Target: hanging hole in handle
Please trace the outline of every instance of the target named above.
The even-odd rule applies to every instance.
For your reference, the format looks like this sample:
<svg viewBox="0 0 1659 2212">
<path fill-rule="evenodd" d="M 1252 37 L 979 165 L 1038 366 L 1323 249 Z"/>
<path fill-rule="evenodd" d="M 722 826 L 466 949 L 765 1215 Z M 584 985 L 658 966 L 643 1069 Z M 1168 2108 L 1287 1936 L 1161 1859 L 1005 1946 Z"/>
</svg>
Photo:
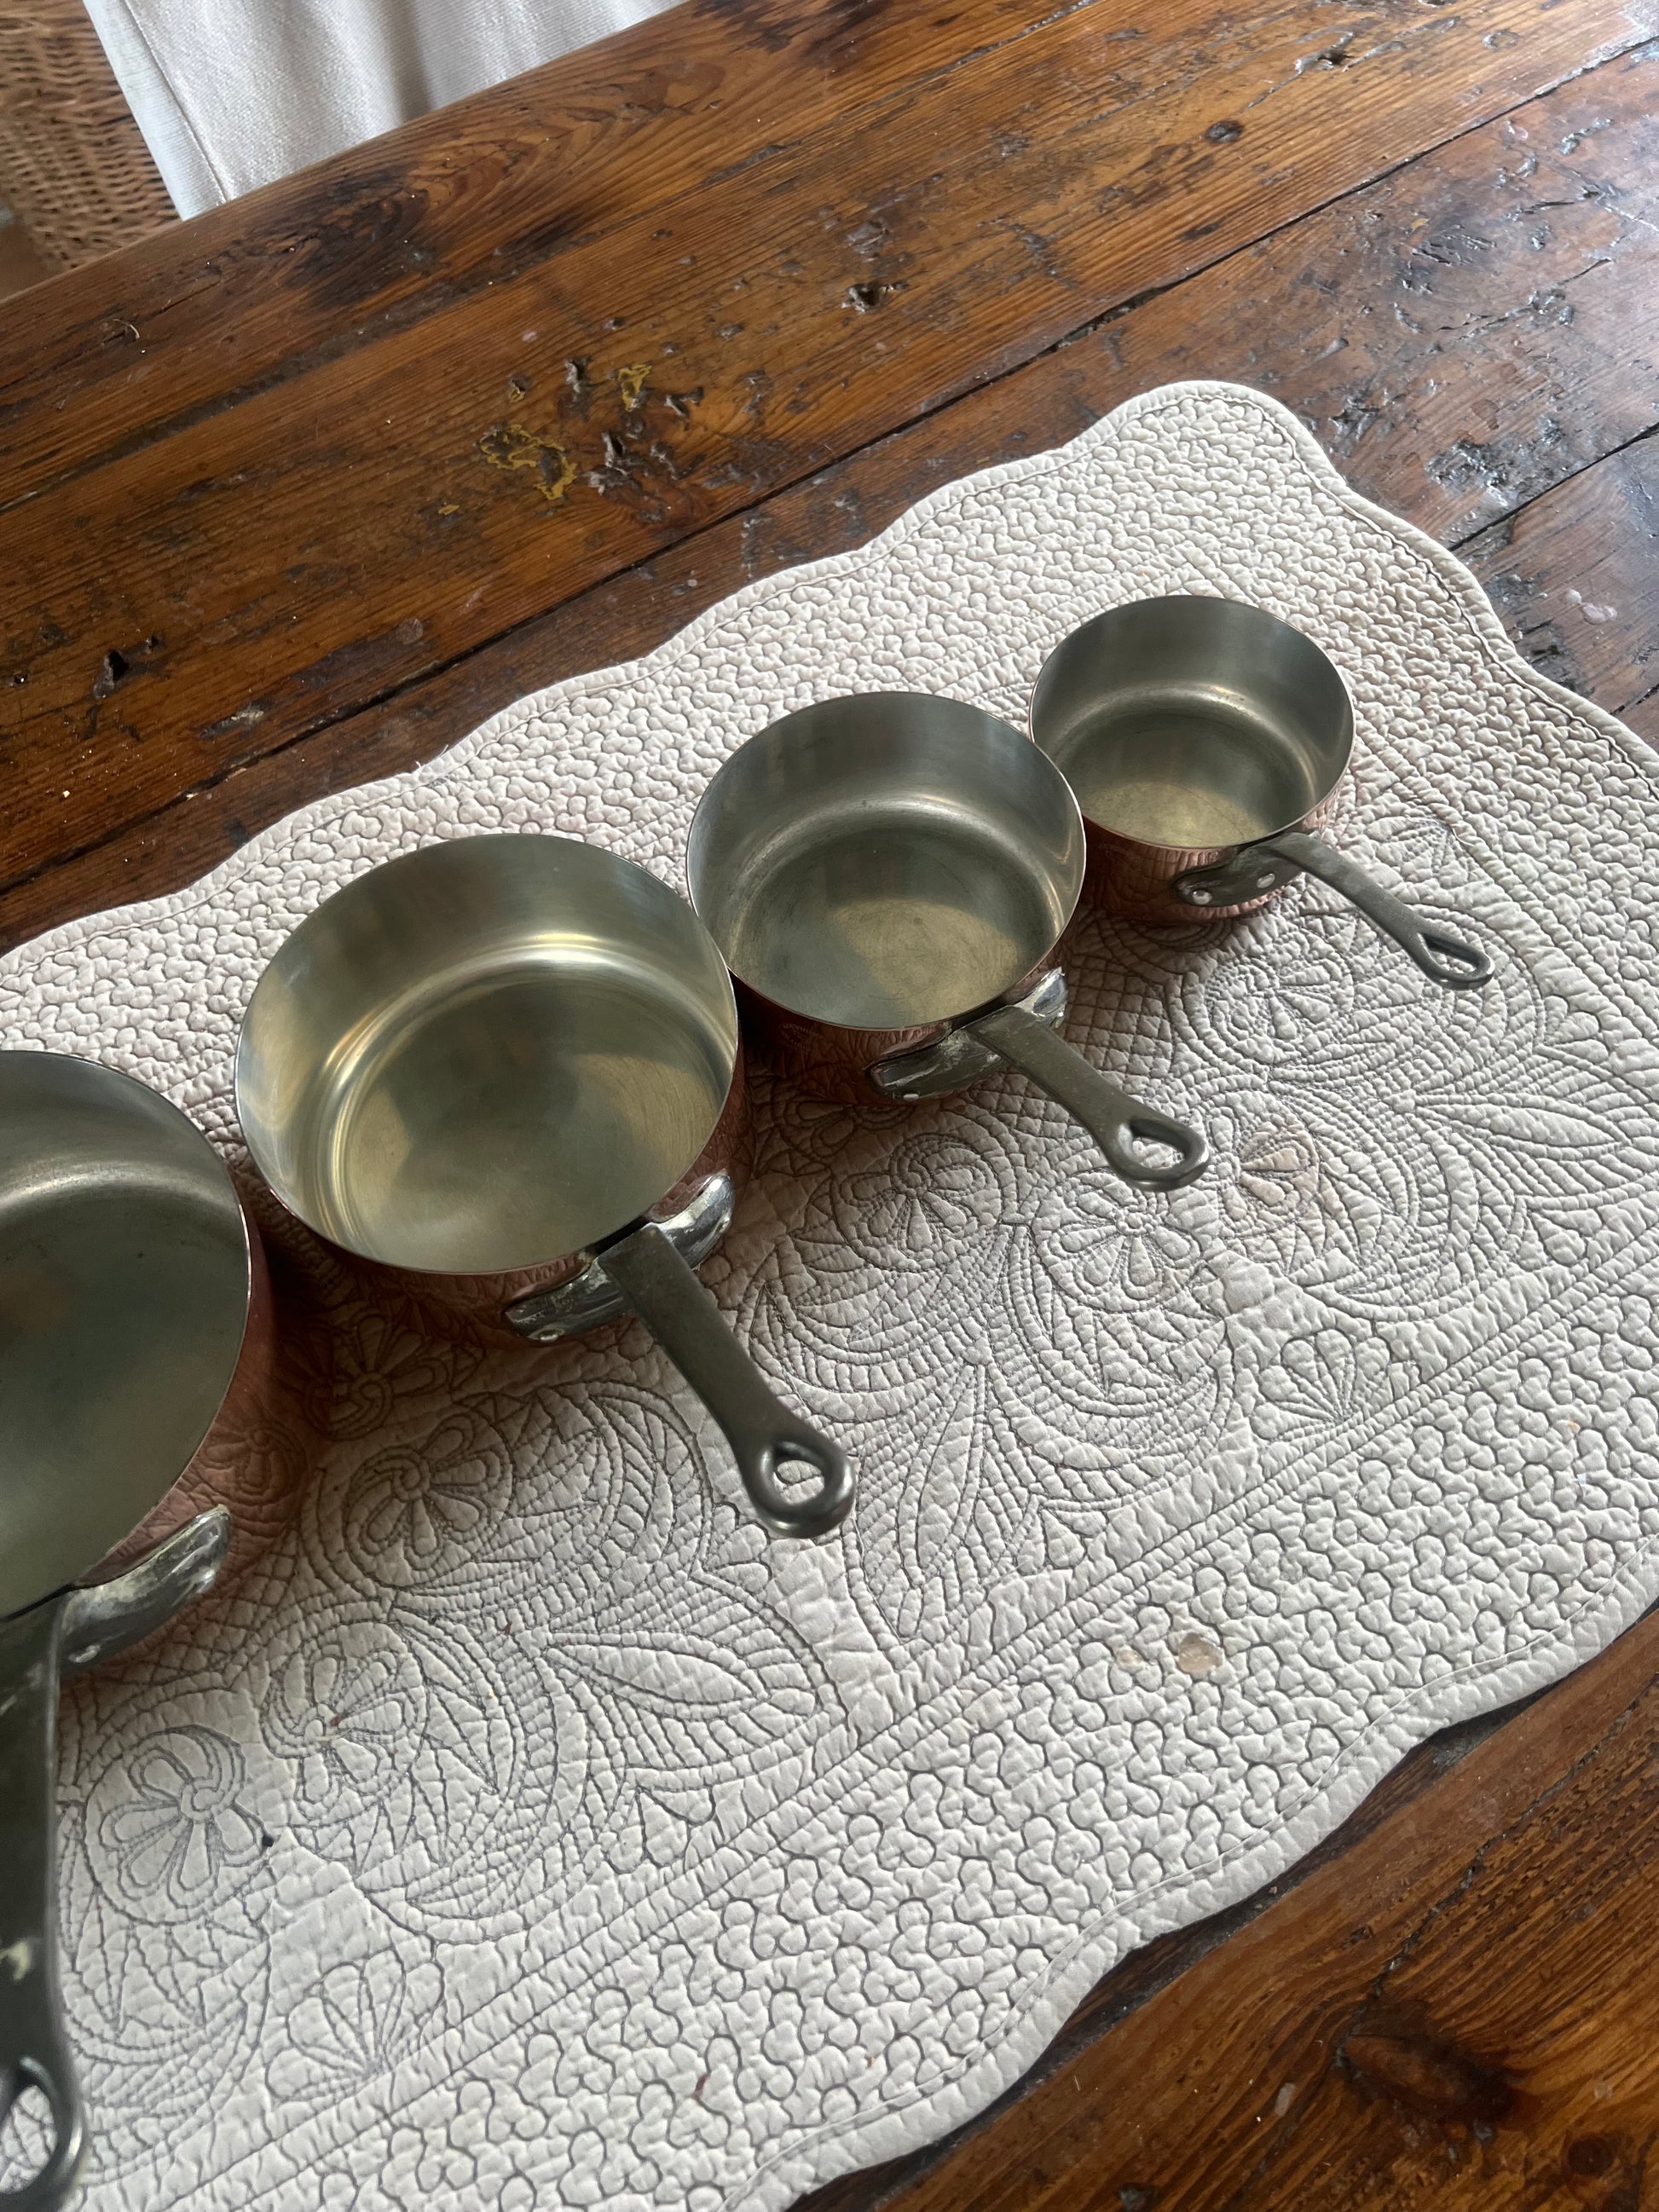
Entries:
<svg viewBox="0 0 1659 2212">
<path fill-rule="evenodd" d="M 13 2191 L 37 2176 L 48 2163 L 56 2147 L 58 2133 L 52 2104 L 44 2084 L 20 2067 L 15 2093 L 0 2127 L 0 2190 Z"/>
<path fill-rule="evenodd" d="M 781 1436 L 741 1469 L 750 1500 L 763 1523 L 777 1534 L 810 1538 L 828 1534 L 845 1519 L 854 1502 L 856 1486 L 845 1455 L 823 1439 Z"/>
<path fill-rule="evenodd" d="M 1210 1162 L 1208 1141 L 1201 1131 L 1157 1115 L 1139 1111 L 1126 1117 L 1111 1154 L 1112 1163 L 1121 1177 L 1138 1186 L 1167 1192 L 1183 1188 L 1202 1175 Z"/>
<path fill-rule="evenodd" d="M 0 2211 L 47 2212 L 67 2199 L 85 2142 L 78 2111 L 54 2096 L 49 2073 L 40 2063 L 25 2057 L 14 2063 L 9 2080 L 0 2081 Z"/>
<path fill-rule="evenodd" d="M 1182 1149 L 1170 1141 L 1167 1133 L 1157 1129 L 1149 1129 L 1133 1122 L 1127 1128 L 1127 1148 L 1145 1170 L 1163 1182 L 1172 1173 L 1187 1166 L 1187 1156 Z"/>
<path fill-rule="evenodd" d="M 769 1472 L 792 1505 L 802 1504 L 817 1492 L 823 1482 L 823 1470 L 817 1462 L 805 1454 L 786 1448 L 774 1455 Z"/>
<path fill-rule="evenodd" d="M 1478 987 L 1489 981 L 1494 970 L 1490 957 L 1467 941 L 1429 927 L 1421 931 L 1421 944 L 1434 962 L 1433 975 L 1444 987 L 1455 989 Z"/>
</svg>

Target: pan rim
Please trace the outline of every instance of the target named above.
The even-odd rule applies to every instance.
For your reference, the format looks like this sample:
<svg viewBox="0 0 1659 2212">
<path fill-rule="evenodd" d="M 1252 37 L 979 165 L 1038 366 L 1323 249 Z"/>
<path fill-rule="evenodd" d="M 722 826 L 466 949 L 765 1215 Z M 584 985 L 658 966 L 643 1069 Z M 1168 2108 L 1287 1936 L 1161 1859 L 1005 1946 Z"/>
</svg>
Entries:
<svg viewBox="0 0 1659 2212">
<path fill-rule="evenodd" d="M 851 701 L 884 705 L 915 704 L 952 709 L 1000 729 L 1021 748 L 1030 744 L 1029 732 L 988 709 L 947 694 L 883 686 L 876 690 L 836 692 L 778 715 L 730 752 L 701 793 L 687 836 L 684 878 L 689 902 L 708 932 L 731 975 L 762 1004 L 840 1037 L 906 1037 L 951 1029 L 1012 1000 L 1035 973 L 1054 962 L 1060 943 L 1081 902 L 1086 872 L 1085 818 L 1069 781 L 1041 747 L 1033 748 L 1054 775 L 1054 798 L 1074 830 L 1069 890 L 1063 915 L 1050 939 L 991 994 L 945 1012 L 902 1023 L 845 1022 L 773 994 L 734 963 L 709 923 L 698 895 L 698 824 L 711 818 L 713 795 L 750 747 L 796 728 L 805 739 L 811 718 Z M 1041 871 L 1030 871 L 1034 883 Z"/>
<path fill-rule="evenodd" d="M 1188 841 L 1170 842 L 1138 836 L 1120 830 L 1083 810 L 1083 819 L 1090 829 L 1121 844 L 1162 854 L 1184 855 L 1200 851 L 1224 857 L 1312 822 L 1324 811 L 1351 769 L 1357 736 L 1357 720 L 1352 691 L 1332 657 L 1305 631 L 1254 602 L 1220 592 L 1173 592 L 1148 595 L 1104 607 L 1066 634 L 1046 655 L 1033 682 L 1026 708 L 1026 730 L 1030 741 L 1066 775 L 1066 770 L 1036 733 L 1037 700 L 1046 676 L 1062 653 L 1085 635 L 1127 611 L 1207 602 L 1239 610 L 1294 637 L 1322 662 L 1334 681 L 1346 712 L 1347 731 L 1336 767 L 1305 809 L 1255 832 L 1249 839 L 1200 848 Z"/>
<path fill-rule="evenodd" d="M 565 834 L 532 829 L 519 831 L 467 830 L 425 841 L 370 864 L 318 902 L 283 939 L 260 972 L 239 1025 L 233 1079 L 235 1109 L 250 1158 L 278 1203 L 306 1229 L 331 1246 L 374 1267 L 437 1283 L 483 1285 L 537 1273 L 591 1252 L 623 1234 L 674 1191 L 702 1156 L 726 1113 L 734 1088 L 743 1081 L 740 1024 L 732 976 L 706 927 L 686 898 L 652 870 L 605 846 Z M 561 858 L 580 854 L 577 866 L 592 866 L 647 888 L 649 897 L 673 902 L 708 946 L 710 981 L 719 979 L 716 993 L 724 1020 L 719 1026 L 727 1077 L 695 1146 L 661 1190 L 636 1212 L 623 1215 L 583 1244 L 483 1268 L 434 1266 L 388 1252 L 316 1217 L 269 1152 L 261 1120 L 248 1106 L 254 1048 L 249 1038 L 259 995 L 283 956 L 320 925 L 318 918 L 370 880 L 458 848 L 476 852 L 491 845 L 520 848 L 528 844 L 560 848 Z M 665 995 L 671 994 L 672 980 L 665 966 L 660 970 Z"/>
<path fill-rule="evenodd" d="M 246 1350 L 252 1317 L 255 1279 L 255 1232 L 230 1169 L 219 1148 L 186 1113 L 156 1087 L 107 1061 L 24 1045 L 0 1050 L 0 1064 L 26 1057 L 62 1067 L 91 1072 L 96 1084 L 143 1101 L 146 1109 L 185 1133 L 204 1165 L 210 1165 L 228 1202 L 226 1222 L 234 1221 L 239 1251 L 241 1313 L 234 1352 L 228 1358 L 223 1382 L 181 1462 L 144 1508 L 67 1573 L 0 1615 L 7 1620 L 28 1612 L 85 1580 L 156 1511 L 192 1466 L 226 1409 Z"/>
</svg>

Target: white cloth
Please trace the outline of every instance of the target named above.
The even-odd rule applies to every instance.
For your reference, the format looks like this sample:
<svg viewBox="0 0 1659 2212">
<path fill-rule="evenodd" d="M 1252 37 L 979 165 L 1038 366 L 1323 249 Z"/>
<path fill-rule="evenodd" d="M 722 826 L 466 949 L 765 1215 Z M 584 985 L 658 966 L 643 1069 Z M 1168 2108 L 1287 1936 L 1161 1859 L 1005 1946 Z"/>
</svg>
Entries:
<svg viewBox="0 0 1659 2212">
<path fill-rule="evenodd" d="M 489 0 L 469 6 L 456 0 L 86 0 L 89 14 L 169 193 L 182 216 L 193 215 L 662 11 L 672 0 Z"/>
<path fill-rule="evenodd" d="M 1164 591 L 1245 597 L 1310 630 L 1352 684 L 1359 732 L 1342 843 L 1494 957 L 1485 990 L 1443 994 L 1327 889 L 1307 880 L 1251 922 L 1150 933 L 1085 914 L 1067 937 L 1072 1036 L 1100 1066 L 1209 1132 L 1211 1170 L 1167 1199 L 1115 1182 L 1079 1127 L 1013 1075 L 938 1104 L 842 1113 L 756 1088 L 757 1173 L 707 1280 L 776 1389 L 848 1445 L 861 1486 L 853 1516 L 824 1544 L 768 1542 L 706 1414 L 641 1329 L 483 1360 L 355 1300 L 334 1311 L 333 1441 L 260 1570 L 64 1697 L 59 1784 L 63 1975 L 94 2139 L 82 2212 L 778 2212 L 817 2179 L 910 2149 L 982 2106 L 1028 2067 L 1094 1979 L 1134 1944 L 1241 1899 L 1309 1850 L 1422 1735 L 1540 1687 L 1599 1650 L 1659 1593 L 1659 778 L 1636 737 L 1521 662 L 1475 580 L 1442 548 L 1348 492 L 1298 423 L 1260 393 L 1192 384 L 1136 399 L 1075 441 L 935 492 L 867 547 L 754 584 L 645 658 L 532 696 L 413 773 L 314 801 L 181 893 L 68 925 L 0 958 L 0 1042 L 102 1059 L 157 1084 L 228 1147 L 236 1024 L 263 961 L 319 898 L 384 855 L 453 835 L 503 829 L 583 835 L 682 883 L 689 818 L 707 777 L 772 715 L 843 690 L 934 689 L 1018 720 L 1047 648 L 1103 605 Z M 278 1497 L 292 1452 L 275 1428 L 258 1448 Z"/>
</svg>

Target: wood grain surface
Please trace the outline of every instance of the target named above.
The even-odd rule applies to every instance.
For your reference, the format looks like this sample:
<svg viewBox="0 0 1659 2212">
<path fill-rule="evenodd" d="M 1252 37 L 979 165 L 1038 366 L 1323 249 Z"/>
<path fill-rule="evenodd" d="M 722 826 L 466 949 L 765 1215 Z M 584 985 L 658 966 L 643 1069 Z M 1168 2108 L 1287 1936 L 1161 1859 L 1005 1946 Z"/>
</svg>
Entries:
<svg viewBox="0 0 1659 2212">
<path fill-rule="evenodd" d="M 1234 376 L 1270 390 L 1308 420 L 1357 488 L 1475 554 L 1484 580 L 1510 579 L 1498 597 L 1540 664 L 1571 683 L 1574 666 L 1539 629 L 1540 584 L 1479 529 L 1612 455 L 1628 477 L 1659 415 L 1659 58 L 1650 46 L 1593 70 L 1184 280 L 1152 293 L 830 467 L 561 602 L 559 575 L 546 579 L 549 610 L 418 679 L 357 704 L 350 667 L 336 666 L 302 737 L 276 744 L 257 720 L 239 724 L 249 757 L 155 726 L 169 647 L 118 650 L 125 672 L 98 706 L 131 753 L 160 750 L 153 787 L 124 774 L 108 795 L 125 819 L 100 836 L 88 824 L 80 783 L 52 776 L 85 756 L 48 734 L 36 757 L 45 815 L 11 825 L 27 847 L 0 893 L 0 940 L 15 942 L 68 913 L 176 887 L 306 798 L 412 765 L 530 688 L 637 653 L 751 577 L 864 540 L 935 484 L 995 460 L 1060 442 L 1133 392 L 1183 374 Z M 1612 684 L 1603 702 L 1659 735 L 1659 711 L 1636 661 L 1659 625 L 1659 586 L 1638 503 L 1598 495 L 1593 471 L 1578 494 L 1621 586 L 1560 584 L 1555 629 L 1588 652 L 1626 637 L 1632 682 Z M 427 605 L 428 574 L 421 563 L 399 572 L 403 607 Z M 91 693 L 107 684 L 95 641 L 82 653 Z M 216 653 L 196 649 L 196 681 L 215 681 Z M 1582 604 L 1620 609 L 1618 625 L 1592 623 Z M 494 572 L 481 568 L 465 595 L 494 591 Z"/>
<path fill-rule="evenodd" d="M 21 493 L 9 518 L 0 763 L 15 803 L 0 819 L 0 890 L 33 865 L 44 820 L 61 848 L 106 841 L 193 782 L 228 772 L 442 667 L 536 614 L 1039 353 L 1146 286 L 1163 285 L 1562 76 L 1638 31 L 1620 0 L 1474 0 L 1460 13 L 1395 0 L 1358 11 L 1313 0 L 1244 24 L 1211 15 L 1213 0 L 1175 0 L 1143 27 L 1096 0 L 994 50 L 980 51 L 538 261 L 179 422 L 167 434 Z M 171 380 L 166 327 L 139 365 L 157 383 Z"/>
<path fill-rule="evenodd" d="M 1355 487 L 1459 547 L 1534 663 L 1659 739 L 1659 67 L 1652 0 L 1305 0 L 1239 13 L 1215 0 L 700 1 L 0 307 L 0 941 L 188 881 L 297 804 L 428 757 L 527 689 L 640 653 L 751 578 L 864 541 L 939 483 L 1068 438 L 1131 393 L 1177 376 L 1231 376 L 1273 392 L 1307 422 Z M 1146 1948 L 1096 1991 L 1020 2093 L 961 2141 L 820 2191 L 817 2210 L 1314 2212 L 1345 2205 L 1632 2211 L 1658 2198 L 1658 1628 L 1647 1624 L 1548 1697 L 1425 1746 L 1275 1892 Z"/>
<path fill-rule="evenodd" d="M 1050 0 L 961 0 L 947 13 L 887 6 L 801 7 L 793 0 L 706 1 L 567 57 L 553 70 L 513 80 L 58 282 L 49 319 L 0 325 L 0 388 L 6 392 L 9 501 L 398 329 L 410 328 L 477 291 L 524 274 L 690 191 L 798 146 L 805 133 L 978 54 L 991 55 L 1066 10 Z"/>
</svg>

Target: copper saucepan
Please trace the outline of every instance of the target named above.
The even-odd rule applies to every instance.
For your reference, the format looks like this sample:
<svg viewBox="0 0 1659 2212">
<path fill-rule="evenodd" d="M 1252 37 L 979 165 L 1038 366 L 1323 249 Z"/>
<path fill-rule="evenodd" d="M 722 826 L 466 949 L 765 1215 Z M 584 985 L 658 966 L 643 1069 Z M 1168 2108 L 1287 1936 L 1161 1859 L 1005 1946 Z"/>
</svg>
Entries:
<svg viewBox="0 0 1659 2212">
<path fill-rule="evenodd" d="M 756 1513 L 776 1534 L 817 1536 L 845 1517 L 854 1492 L 846 1454 L 773 1395 L 693 1271 L 729 1225 L 744 1124 L 736 1001 L 719 953 L 685 902 L 642 867 L 574 839 L 530 835 L 467 836 L 377 866 L 328 899 L 288 938 L 260 978 L 244 1017 L 236 1059 L 236 1101 L 248 1150 L 278 1199 L 308 1228 L 431 1304 L 491 1321 L 503 1336 L 550 1342 L 631 1311 L 643 1321 L 722 1427 Z M 790 1462 L 817 1473 L 816 1485 L 778 1480 Z"/>
<path fill-rule="evenodd" d="M 54 1782 L 58 1674 L 96 1663 L 146 1635 L 214 1579 L 231 1538 L 231 1515 L 223 1504 L 197 1510 L 225 1486 L 223 1469 L 270 1405 L 275 1343 L 259 1243 L 217 1151 L 179 1111 L 134 1079 L 102 1066 L 51 1054 L 0 1052 L 0 2125 L 21 2093 L 36 2090 L 50 2109 L 52 2142 L 44 2163 L 21 2186 L 0 2191 L 7 2212 L 47 2212 L 67 2199 L 85 2146 L 85 2120 L 61 2007 L 57 1970 Z"/>
<path fill-rule="evenodd" d="M 1172 1189 L 1200 1174 L 1208 1153 L 1201 1133 L 1135 1101 L 1055 1033 L 1066 1010 L 1065 977 L 1054 956 L 1082 888 L 1086 848 L 1078 805 L 1062 775 L 1012 726 L 957 700 L 921 694 L 879 692 L 830 699 L 785 716 L 741 746 L 712 779 L 697 807 L 688 841 L 688 881 L 693 903 L 744 991 L 745 1026 L 793 1083 L 818 1097 L 911 1099 L 957 1090 L 1002 1065 L 1013 1065 L 1087 1127 L 1116 1173 L 1133 1183 Z"/>
<path fill-rule="evenodd" d="M 1052 652 L 1037 678 L 1030 705 L 1030 736 L 1066 775 L 1079 801 L 1090 840 L 1089 894 L 1110 911 L 1146 922 L 1174 922 L 1241 915 L 1260 906 L 1304 870 L 1322 878 L 1358 907 L 1435 981 L 1454 990 L 1482 985 L 1492 972 L 1486 955 L 1439 922 L 1422 917 L 1316 832 L 1328 822 L 1352 750 L 1355 716 L 1340 672 L 1307 636 L 1258 608 L 1215 597 L 1173 595 L 1113 607 L 1075 629 Z"/>
</svg>

